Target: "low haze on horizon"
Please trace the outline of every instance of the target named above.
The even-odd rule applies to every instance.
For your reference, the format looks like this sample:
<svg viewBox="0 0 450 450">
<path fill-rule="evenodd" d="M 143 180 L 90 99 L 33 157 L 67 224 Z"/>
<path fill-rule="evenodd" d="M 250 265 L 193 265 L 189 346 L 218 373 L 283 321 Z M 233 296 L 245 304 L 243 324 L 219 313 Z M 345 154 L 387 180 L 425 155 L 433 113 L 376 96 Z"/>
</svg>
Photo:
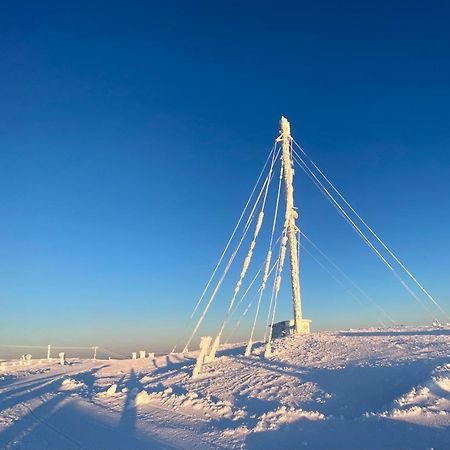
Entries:
<svg viewBox="0 0 450 450">
<path fill-rule="evenodd" d="M 0 8 L 0 50 L 4 67 L 0 74 L 0 296 L 0 344 L 102 346 L 120 352 L 134 350 L 167 351 L 186 337 L 186 322 L 207 281 L 278 134 L 279 119 L 284 114 L 290 121 L 293 136 L 380 236 L 386 241 L 444 308 L 450 312 L 448 277 L 450 262 L 450 117 L 449 2 L 437 1 L 429 8 L 422 2 L 303 2 L 246 2 L 23 2 L 5 2 Z M 296 170 L 295 195 L 301 229 L 400 324 L 428 324 L 433 322 L 331 207 L 301 170 Z M 378 326 L 378 319 L 369 307 L 362 307 L 305 252 L 300 254 L 304 314 L 315 330 Z M 240 269 L 234 269 L 201 333 L 215 335 Z M 286 271 L 277 319 L 291 319 L 292 309 Z M 234 337 L 239 341 L 248 338 L 248 327 L 241 327 Z M 248 273 L 252 277 L 260 261 Z"/>
</svg>

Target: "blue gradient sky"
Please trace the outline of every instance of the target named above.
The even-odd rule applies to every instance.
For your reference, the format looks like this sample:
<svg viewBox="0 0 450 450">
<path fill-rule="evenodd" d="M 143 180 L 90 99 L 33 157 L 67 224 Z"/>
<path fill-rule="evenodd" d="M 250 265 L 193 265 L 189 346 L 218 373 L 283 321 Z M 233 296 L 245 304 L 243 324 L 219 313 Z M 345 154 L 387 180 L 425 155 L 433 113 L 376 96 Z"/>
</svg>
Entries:
<svg viewBox="0 0 450 450">
<path fill-rule="evenodd" d="M 450 5 L 448 1 L 422 2 L 283 2 L 252 2 L 6 1 L 0 7 L 0 340 L 6 343 L 102 345 L 121 351 L 139 347 L 167 351 L 179 335 L 235 222 L 276 135 L 281 113 L 291 119 L 293 135 L 336 183 L 362 215 L 397 252 L 443 306 L 450 310 L 449 266 L 450 184 Z M 430 322 L 428 318 L 301 173 L 297 172 L 296 191 L 304 231 L 395 318 L 406 323 Z M 314 330 L 377 324 L 372 311 L 360 307 L 306 254 L 302 264 L 304 315 L 313 319 Z M 280 299 L 279 319 L 291 316 L 288 291 Z M 222 310 L 218 306 L 202 333 L 213 333 Z M 218 299 L 223 309 L 230 291 Z"/>
</svg>

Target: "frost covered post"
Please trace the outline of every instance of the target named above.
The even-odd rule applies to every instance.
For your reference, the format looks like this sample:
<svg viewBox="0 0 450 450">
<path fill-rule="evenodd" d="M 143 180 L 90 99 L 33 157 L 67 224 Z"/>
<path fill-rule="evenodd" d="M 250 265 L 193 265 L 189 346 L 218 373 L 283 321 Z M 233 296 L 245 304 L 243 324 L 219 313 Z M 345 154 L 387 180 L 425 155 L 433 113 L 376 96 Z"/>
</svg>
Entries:
<svg viewBox="0 0 450 450">
<path fill-rule="evenodd" d="M 200 344 L 200 351 L 196 361 L 196 364 L 194 368 L 192 378 L 196 378 L 200 373 L 207 353 L 211 343 L 212 338 L 209 336 L 205 337 L 201 337 Z"/>
<path fill-rule="evenodd" d="M 141 350 L 139 353 L 139 358 L 141 359 L 145 359 L 146 355 L 146 351 Z"/>
<path fill-rule="evenodd" d="M 51 358 L 51 347 L 50 343 L 47 347 L 47 360 L 50 360 Z"/>
<path fill-rule="evenodd" d="M 65 352 L 61 352 L 59 353 L 60 363 L 61 365 L 65 365 L 66 360 L 65 359 Z"/>
<path fill-rule="evenodd" d="M 93 360 L 96 360 L 97 351 L 98 347 L 96 346 L 93 347 L 94 352 L 93 356 Z"/>
<path fill-rule="evenodd" d="M 132 352 L 132 358 L 133 360 L 137 359 L 137 352 Z"/>
<path fill-rule="evenodd" d="M 294 174 L 291 150 L 291 143 L 290 124 L 286 118 L 282 117 L 280 122 L 282 145 L 282 151 L 283 173 L 285 187 L 286 203 L 285 225 L 287 229 L 287 234 L 289 245 L 292 295 L 294 314 L 294 323 L 295 333 L 309 333 L 309 325 L 310 321 L 302 318 L 300 285 L 299 276 L 299 263 L 297 251 L 297 230 L 296 221 L 298 214 L 294 206 L 293 185 L 293 178 Z"/>
</svg>

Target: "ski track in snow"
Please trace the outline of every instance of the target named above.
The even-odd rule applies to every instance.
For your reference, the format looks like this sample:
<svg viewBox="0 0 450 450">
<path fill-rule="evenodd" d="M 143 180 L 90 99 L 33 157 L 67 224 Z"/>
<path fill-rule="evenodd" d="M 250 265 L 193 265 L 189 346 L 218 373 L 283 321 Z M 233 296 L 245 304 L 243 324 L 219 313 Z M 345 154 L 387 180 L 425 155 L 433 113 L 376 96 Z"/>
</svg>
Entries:
<svg viewBox="0 0 450 450">
<path fill-rule="evenodd" d="M 195 353 L 175 354 L 142 360 L 113 360 L 109 361 L 73 360 L 66 366 L 45 362 L 31 366 L 5 366 L 0 373 L 0 449 L 192 449 L 227 448 L 272 449 L 276 448 L 347 449 L 450 449 L 450 328 L 401 328 L 394 329 L 373 329 L 315 333 L 274 340 L 272 358 L 262 358 L 262 344 L 256 345 L 255 356 L 243 357 L 243 346 L 230 346 L 219 352 L 216 361 L 205 365 L 199 379 L 191 379 Z"/>
</svg>

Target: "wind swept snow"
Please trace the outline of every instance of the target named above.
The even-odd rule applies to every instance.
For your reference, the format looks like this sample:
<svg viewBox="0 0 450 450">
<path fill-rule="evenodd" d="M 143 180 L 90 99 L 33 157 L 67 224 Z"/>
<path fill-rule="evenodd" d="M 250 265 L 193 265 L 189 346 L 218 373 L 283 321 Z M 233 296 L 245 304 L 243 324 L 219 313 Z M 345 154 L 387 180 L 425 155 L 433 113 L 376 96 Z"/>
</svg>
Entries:
<svg viewBox="0 0 450 450">
<path fill-rule="evenodd" d="M 69 359 L 67 365 L 43 362 L 35 366 L 3 366 L 0 375 L 0 447 L 7 449 L 100 449 L 156 449 L 163 448 L 207 449 L 211 448 L 288 449 L 450 449 L 450 328 L 410 328 L 402 327 L 394 329 L 374 329 L 316 333 L 286 337 L 273 341 L 273 357 L 263 358 L 263 344 L 255 344 L 256 356 L 243 357 L 244 346 L 232 346 L 220 351 L 216 360 L 203 366 L 202 372 L 195 380 L 191 377 L 197 353 L 175 354 L 148 359 L 99 361 Z"/>
</svg>

